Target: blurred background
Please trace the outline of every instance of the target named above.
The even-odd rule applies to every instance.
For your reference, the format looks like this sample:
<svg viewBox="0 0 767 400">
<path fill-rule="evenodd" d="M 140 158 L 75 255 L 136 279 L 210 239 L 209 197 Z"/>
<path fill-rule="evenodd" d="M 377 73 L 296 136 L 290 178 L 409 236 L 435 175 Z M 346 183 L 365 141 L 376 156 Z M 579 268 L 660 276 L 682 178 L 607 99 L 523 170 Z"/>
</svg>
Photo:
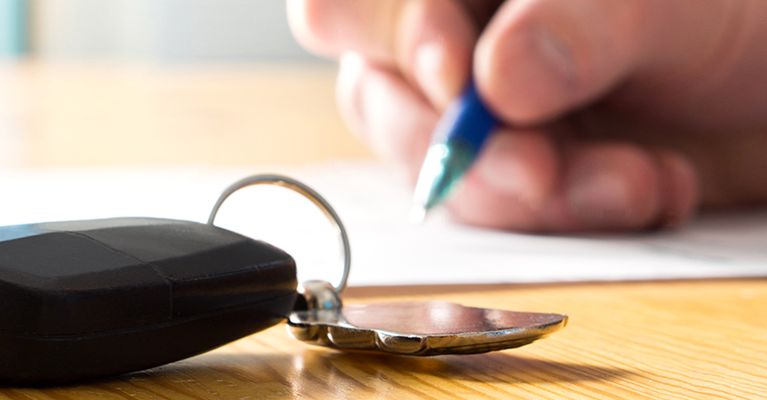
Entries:
<svg viewBox="0 0 767 400">
<path fill-rule="evenodd" d="M 335 63 L 310 56 L 291 36 L 282 0 L 0 0 L 0 166 L 51 167 L 63 166 L 201 164 L 215 166 L 248 165 L 293 165 L 337 159 L 373 159 L 366 147 L 350 135 L 340 119 L 334 103 Z"/>
</svg>

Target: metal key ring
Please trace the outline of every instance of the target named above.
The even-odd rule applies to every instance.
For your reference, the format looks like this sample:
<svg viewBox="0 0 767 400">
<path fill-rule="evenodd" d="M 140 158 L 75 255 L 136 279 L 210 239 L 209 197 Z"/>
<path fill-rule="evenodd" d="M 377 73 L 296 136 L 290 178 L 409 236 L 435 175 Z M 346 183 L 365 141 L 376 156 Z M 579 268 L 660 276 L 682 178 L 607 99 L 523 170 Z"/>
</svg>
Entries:
<svg viewBox="0 0 767 400">
<path fill-rule="evenodd" d="M 350 246 L 348 236 L 345 228 L 339 217 L 335 211 L 325 199 L 315 191 L 301 182 L 288 177 L 276 174 L 260 174 L 244 178 L 228 187 L 220 196 L 212 210 L 207 223 L 212 226 L 219 209 L 224 202 L 230 195 L 238 190 L 248 186 L 262 184 L 270 184 L 285 187 L 293 190 L 301 194 L 307 198 L 323 211 L 337 229 L 342 243 L 344 254 L 344 268 L 342 277 L 340 283 L 333 288 L 340 294 L 346 287 L 348 278 L 350 272 L 351 258 Z"/>
</svg>

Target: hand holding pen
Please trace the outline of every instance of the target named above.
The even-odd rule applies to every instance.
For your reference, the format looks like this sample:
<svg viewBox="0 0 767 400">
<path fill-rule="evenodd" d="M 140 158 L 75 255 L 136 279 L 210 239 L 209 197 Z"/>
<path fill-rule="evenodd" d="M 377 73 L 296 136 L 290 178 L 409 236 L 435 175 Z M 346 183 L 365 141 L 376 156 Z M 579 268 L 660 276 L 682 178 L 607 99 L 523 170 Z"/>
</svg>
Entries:
<svg viewBox="0 0 767 400">
<path fill-rule="evenodd" d="M 340 108 L 351 129 L 360 133 L 382 154 L 403 164 L 415 182 L 439 119 L 453 99 L 460 97 L 474 79 L 479 101 L 499 122 L 444 203 L 457 220 L 477 225 L 525 231 L 626 230 L 676 225 L 688 219 L 698 207 L 735 207 L 767 201 L 767 55 L 767 2 L 756 0 L 711 0 L 703 4 L 695 0 L 520 0 L 510 1 L 390 0 L 290 0 L 287 5 L 292 28 L 303 45 L 320 54 L 341 59 L 338 92 Z"/>
</svg>

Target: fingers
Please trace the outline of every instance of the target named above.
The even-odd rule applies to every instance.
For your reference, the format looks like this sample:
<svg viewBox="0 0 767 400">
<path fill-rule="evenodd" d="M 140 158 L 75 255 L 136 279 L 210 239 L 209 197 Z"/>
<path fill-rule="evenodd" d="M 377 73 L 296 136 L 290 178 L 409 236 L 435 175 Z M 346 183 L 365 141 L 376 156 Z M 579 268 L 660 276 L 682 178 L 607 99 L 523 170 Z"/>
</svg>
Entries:
<svg viewBox="0 0 767 400">
<path fill-rule="evenodd" d="M 699 201 L 699 184 L 697 175 L 690 161 L 685 157 L 678 153 L 666 151 L 659 151 L 655 153 L 660 172 L 661 216 L 659 220 L 659 227 L 667 227 L 672 228 L 677 227 L 691 218 Z"/>
<path fill-rule="evenodd" d="M 538 150 L 549 154 L 553 163 L 543 166 L 540 160 L 530 160 L 504 168 L 499 164 L 494 164 L 496 176 L 491 178 L 482 173 L 480 163 L 466 178 L 465 186 L 449 205 L 458 220 L 469 223 L 493 228 L 540 232 L 559 231 L 623 230 L 645 229 L 661 226 L 676 226 L 691 216 L 697 206 L 695 173 L 685 159 L 673 153 L 654 154 L 636 146 L 624 144 L 598 144 L 580 145 L 565 152 L 560 170 L 554 170 L 556 156 L 540 132 L 520 134 L 538 136 L 539 145 L 523 144 L 528 152 L 540 145 Z M 549 180 L 552 184 L 547 196 L 536 199 L 524 195 L 534 190 L 526 181 L 532 177 Z M 513 155 L 518 160 L 525 155 L 502 149 L 487 156 L 507 159 Z M 479 162 L 493 163 L 488 160 Z"/>
<path fill-rule="evenodd" d="M 395 52 L 398 45 L 396 36 L 404 2 L 398 1 L 312 0 L 291 0 L 287 3 L 289 22 L 296 37 L 305 47 L 322 55 L 336 57 L 345 51 L 359 52 L 372 59 L 383 64 L 394 65 L 396 58 Z"/>
<path fill-rule="evenodd" d="M 474 18 L 482 18 L 469 13 L 458 1 L 440 0 L 290 0 L 288 4 L 289 20 L 295 35 L 304 46 L 322 55 L 336 57 L 347 51 L 357 52 L 372 62 L 397 70 L 410 82 L 416 85 L 420 90 L 437 108 L 442 109 L 462 90 L 469 76 L 473 47 L 479 32 Z M 488 5 L 484 1 L 472 6 L 481 14 L 487 14 Z"/>
<path fill-rule="evenodd" d="M 563 221 L 573 220 L 573 228 L 580 230 L 611 229 L 623 230 L 678 226 L 689 219 L 693 214 L 698 204 L 697 176 L 691 163 L 680 154 L 665 150 L 652 150 L 632 144 L 598 144 L 578 145 L 566 155 L 567 161 L 563 197 L 559 202 L 560 206 L 564 204 Z M 555 224 L 564 222 L 554 220 Z"/>
<path fill-rule="evenodd" d="M 665 151 L 653 151 L 634 145 L 615 143 L 573 143 L 562 149 L 546 130 L 501 129 L 490 139 L 477 162 L 465 178 L 463 186 L 448 205 L 457 220 L 476 225 L 522 231 L 561 231 L 624 230 L 677 225 L 691 216 L 697 204 L 697 178 L 689 162 L 678 154 Z M 439 115 L 422 97 L 397 74 L 367 62 L 361 56 L 351 54 L 342 57 L 338 93 L 340 109 L 348 124 L 384 156 L 405 166 L 413 179 L 418 172 Z"/>
<path fill-rule="evenodd" d="M 720 1 L 691 2 L 687 1 L 615 0 L 590 0 L 572 1 L 550 0 L 518 0 L 505 3 L 490 22 L 478 42 L 474 63 L 475 76 L 479 90 L 496 113 L 509 122 L 520 124 L 536 124 L 564 115 L 600 98 L 630 77 L 651 74 L 651 78 L 642 77 L 646 86 L 662 86 L 673 80 L 672 74 L 684 75 L 710 61 L 712 43 L 718 43 L 728 21 L 727 8 L 733 8 L 736 2 Z"/>
<path fill-rule="evenodd" d="M 599 145 L 580 146 L 569 153 L 563 193 L 567 208 L 580 227 L 586 228 L 615 229 L 640 228 L 654 224 L 661 214 L 662 200 L 661 192 L 662 188 L 659 167 L 649 153 L 635 146 L 619 144 L 597 144 Z"/>
<path fill-rule="evenodd" d="M 476 37 L 475 16 L 469 16 L 454 2 L 431 0 L 364 1 L 290 0 L 289 6 L 293 28 L 304 44 L 327 55 L 338 56 L 343 50 L 356 49 L 356 55 L 342 56 L 337 95 L 343 116 L 378 152 L 405 165 L 413 177 L 417 173 L 441 108 L 463 86 L 468 70 L 473 41 Z M 688 161 L 672 153 L 654 152 L 627 144 L 586 143 L 561 149 L 545 130 L 507 130 L 497 133 L 465 180 L 465 185 L 449 206 L 457 218 L 465 222 L 497 228 L 530 231 L 634 229 L 677 223 L 692 214 L 696 204 L 696 177 Z M 599 97 L 618 82 L 652 62 L 657 53 L 652 40 L 642 34 L 648 22 L 646 4 L 660 4 L 665 2 L 638 1 L 584 0 L 577 2 L 518 0 L 505 3 L 481 39 L 475 58 L 475 75 L 481 90 L 493 109 L 510 122 L 536 123 L 563 114 Z"/>
<path fill-rule="evenodd" d="M 557 189 L 560 171 L 560 158 L 554 143 L 546 132 L 540 130 L 516 131 L 509 129 L 501 129 L 486 144 L 481 156 L 467 174 L 462 186 L 448 205 L 454 216 L 459 220 L 466 223 L 500 229 L 508 229 L 522 231 L 538 231 L 542 229 L 541 221 L 543 213 L 547 212 L 549 202 Z"/>
<path fill-rule="evenodd" d="M 627 72 L 643 52 L 639 30 L 642 2 L 632 1 L 590 0 L 586 1 L 517 1 L 505 3 L 488 26 L 477 46 L 475 69 L 477 84 L 491 106 L 502 116 L 510 121 L 526 124 L 535 123 L 555 116 L 601 94 Z"/>
<path fill-rule="evenodd" d="M 396 161 L 403 165 L 414 175 L 419 168 L 427 149 L 432 131 L 438 119 L 438 113 L 398 75 L 386 69 L 370 64 L 357 54 L 349 53 L 341 58 L 337 92 L 339 109 L 348 126 L 370 144 L 377 153 L 388 159 Z"/>
</svg>

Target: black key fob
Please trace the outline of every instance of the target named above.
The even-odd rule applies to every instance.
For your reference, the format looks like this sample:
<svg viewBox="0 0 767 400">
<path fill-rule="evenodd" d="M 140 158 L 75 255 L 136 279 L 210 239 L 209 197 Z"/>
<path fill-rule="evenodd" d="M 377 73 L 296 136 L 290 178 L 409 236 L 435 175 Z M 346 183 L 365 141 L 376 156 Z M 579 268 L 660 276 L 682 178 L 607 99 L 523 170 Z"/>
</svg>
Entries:
<svg viewBox="0 0 767 400">
<path fill-rule="evenodd" d="M 0 380 L 6 383 L 53 384 L 140 370 L 196 355 L 271 326 L 283 320 L 292 311 L 297 295 L 295 262 L 288 254 L 272 246 L 208 224 L 163 219 L 122 218 L 101 220 L 34 224 L 0 228 L 0 347 Z"/>
</svg>

